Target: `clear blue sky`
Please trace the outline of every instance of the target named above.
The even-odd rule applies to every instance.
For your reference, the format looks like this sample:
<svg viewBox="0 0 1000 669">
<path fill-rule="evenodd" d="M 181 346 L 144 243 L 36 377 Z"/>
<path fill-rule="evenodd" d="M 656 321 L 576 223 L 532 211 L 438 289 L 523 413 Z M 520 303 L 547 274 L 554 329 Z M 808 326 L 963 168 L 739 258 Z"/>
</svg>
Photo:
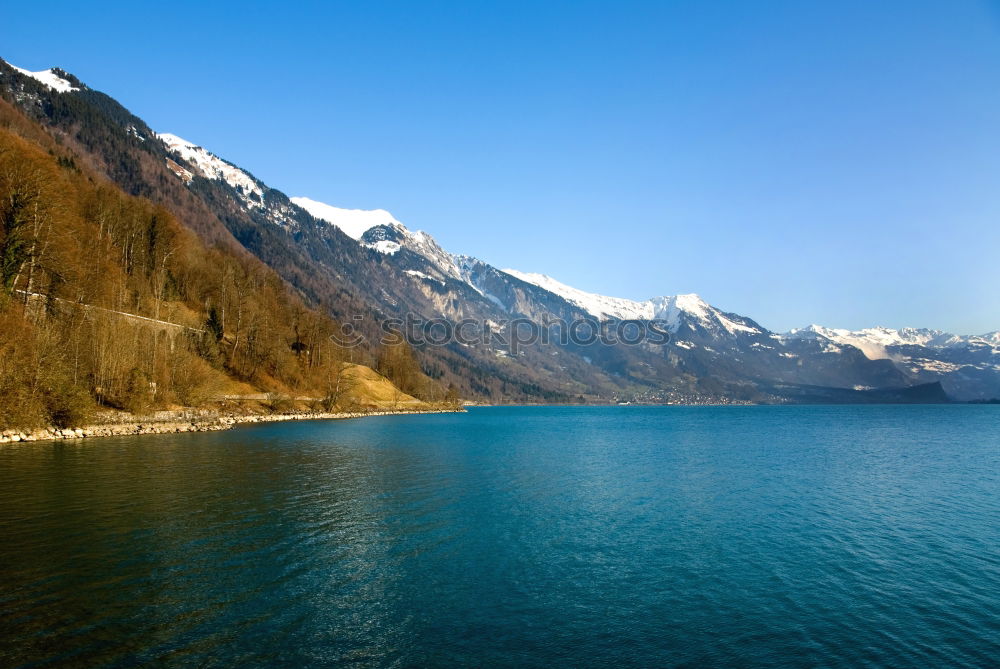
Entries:
<svg viewBox="0 0 1000 669">
<path fill-rule="evenodd" d="M 835 327 L 922 326 L 975 334 L 1000 327 L 1000 4 L 968 0 L 692 2 L 501 2 L 209 3 L 18 3 L 3 10 L 0 56 L 30 70 L 59 65 L 120 100 L 157 130 L 176 133 L 233 161 L 289 195 L 304 195 L 339 206 L 387 209 L 411 228 L 429 230 L 448 250 L 476 255 L 496 265 L 546 273 L 585 290 L 634 298 L 691 291 L 778 331 L 815 322 Z"/>
</svg>

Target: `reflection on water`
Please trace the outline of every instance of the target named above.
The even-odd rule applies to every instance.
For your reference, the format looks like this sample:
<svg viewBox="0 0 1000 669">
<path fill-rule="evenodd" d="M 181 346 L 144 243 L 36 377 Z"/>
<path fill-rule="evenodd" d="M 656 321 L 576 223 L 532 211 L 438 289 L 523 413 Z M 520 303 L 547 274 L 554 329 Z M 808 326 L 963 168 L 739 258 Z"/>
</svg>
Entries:
<svg viewBox="0 0 1000 669">
<path fill-rule="evenodd" d="M 1000 430 L 995 407 L 727 407 L 478 409 L 466 415 L 434 415 L 254 426 L 224 432 L 33 444 L 0 448 L 0 664 L 280 664 L 588 666 L 693 664 L 985 665 L 1000 655 Z"/>
</svg>

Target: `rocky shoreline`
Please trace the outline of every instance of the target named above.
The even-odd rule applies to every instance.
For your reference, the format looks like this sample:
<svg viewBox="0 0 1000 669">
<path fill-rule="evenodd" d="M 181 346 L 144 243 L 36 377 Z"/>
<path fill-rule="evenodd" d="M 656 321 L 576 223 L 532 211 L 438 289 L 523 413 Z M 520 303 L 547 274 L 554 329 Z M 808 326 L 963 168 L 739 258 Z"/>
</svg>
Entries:
<svg viewBox="0 0 1000 669">
<path fill-rule="evenodd" d="M 131 435 L 218 431 L 229 429 L 239 424 L 273 422 L 296 420 L 338 420 L 374 416 L 463 412 L 463 409 L 388 410 L 361 412 L 309 412 L 274 414 L 232 414 L 213 416 L 200 416 L 193 419 L 159 420 L 103 423 L 79 428 L 38 428 L 31 430 L 5 430 L 0 433 L 0 444 Z"/>
</svg>

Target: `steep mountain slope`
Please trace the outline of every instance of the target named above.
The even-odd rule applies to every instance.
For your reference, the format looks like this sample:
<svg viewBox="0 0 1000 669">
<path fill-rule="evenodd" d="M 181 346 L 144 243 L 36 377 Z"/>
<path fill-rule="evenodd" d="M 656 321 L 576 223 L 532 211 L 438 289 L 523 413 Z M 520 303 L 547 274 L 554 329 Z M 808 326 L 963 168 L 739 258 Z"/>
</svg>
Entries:
<svg viewBox="0 0 1000 669">
<path fill-rule="evenodd" d="M 271 270 L 251 256 L 220 247 L 209 248 L 164 209 L 144 198 L 130 196 L 82 167 L 55 139 L 0 99 L 0 429 L 83 425 L 95 409 L 120 409 L 141 415 L 153 409 L 214 407 L 235 395 L 294 397 L 331 411 L 334 407 L 385 406 L 413 407 L 423 404 L 366 367 L 346 364 L 347 353 L 328 338 L 336 326 L 328 317 L 306 307 Z M 405 377 L 412 392 L 433 396 L 436 383 L 414 372 Z M 405 364 L 405 351 L 390 349 Z"/>
</svg>

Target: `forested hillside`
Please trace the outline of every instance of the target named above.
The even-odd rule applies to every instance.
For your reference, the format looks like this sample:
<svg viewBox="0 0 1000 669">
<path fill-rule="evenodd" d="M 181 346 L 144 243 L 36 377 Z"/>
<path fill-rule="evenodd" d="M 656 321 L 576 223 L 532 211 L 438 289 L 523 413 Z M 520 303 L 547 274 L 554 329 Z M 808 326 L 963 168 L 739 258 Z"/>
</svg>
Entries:
<svg viewBox="0 0 1000 669">
<path fill-rule="evenodd" d="M 380 350 L 342 350 L 330 338 L 336 325 L 330 318 L 304 304 L 269 267 L 230 245 L 220 243 L 210 248 L 163 207 L 129 194 L 79 164 L 78 158 L 6 102 L 0 100 L 0 427 L 83 424 L 95 408 L 108 407 L 139 413 L 158 407 L 203 405 L 226 391 L 264 391 L 317 398 L 327 410 L 337 404 L 342 387 L 339 376 L 345 361 L 382 365 L 404 393 L 440 400 L 445 391 L 422 374 L 403 344 Z"/>
</svg>

